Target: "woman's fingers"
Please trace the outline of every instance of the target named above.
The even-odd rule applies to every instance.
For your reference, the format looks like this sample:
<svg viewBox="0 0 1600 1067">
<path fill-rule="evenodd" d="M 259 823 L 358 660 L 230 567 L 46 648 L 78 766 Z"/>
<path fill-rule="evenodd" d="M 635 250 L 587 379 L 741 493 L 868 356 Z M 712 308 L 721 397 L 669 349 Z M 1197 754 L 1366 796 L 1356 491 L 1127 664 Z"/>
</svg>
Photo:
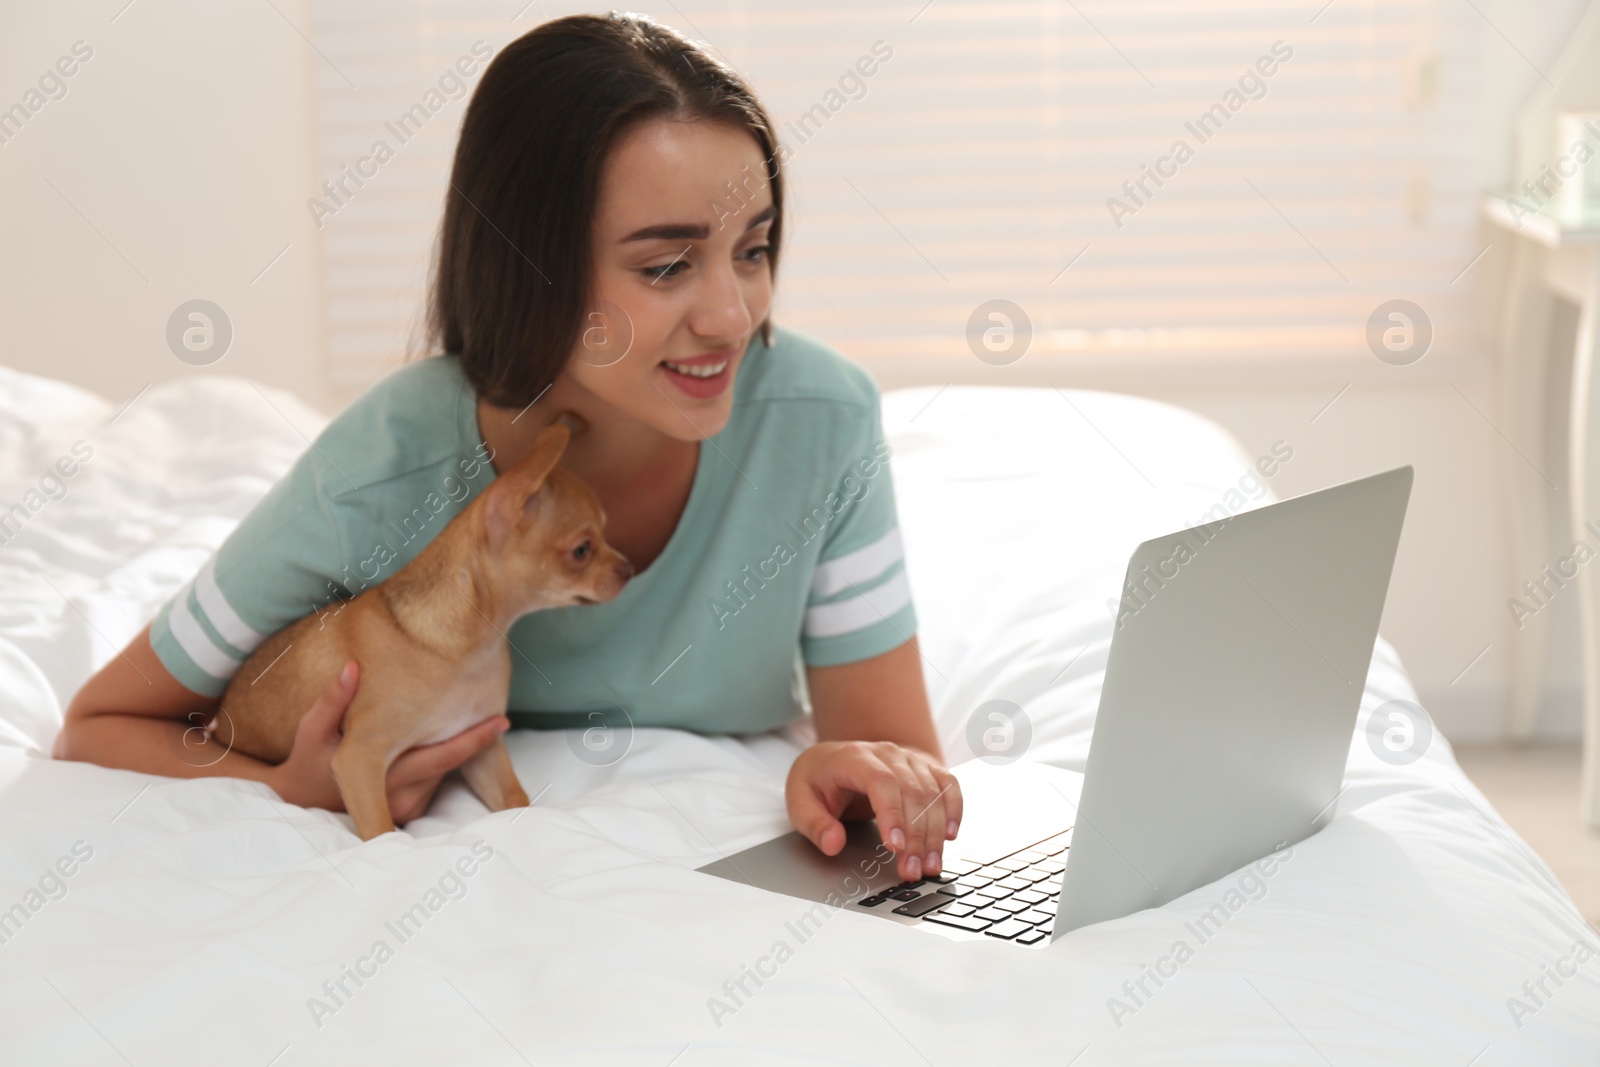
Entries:
<svg viewBox="0 0 1600 1067">
<path fill-rule="evenodd" d="M 899 785 L 905 845 L 900 858 L 901 875 L 908 880 L 918 880 L 924 876 L 925 830 L 922 820 L 923 812 L 922 790 L 915 768 L 906 758 L 903 750 L 896 749 L 887 761 L 894 769 Z"/>
<path fill-rule="evenodd" d="M 943 766 L 935 768 L 935 776 L 944 792 L 944 805 L 946 821 L 945 836 L 947 840 L 954 840 L 957 836 L 964 813 L 964 803 L 959 780 Z"/>
<path fill-rule="evenodd" d="M 308 736 L 323 739 L 336 737 L 344 715 L 353 699 L 359 680 L 359 667 L 354 659 L 344 664 L 339 674 L 325 686 L 301 721 L 297 730 L 297 737 L 303 730 Z"/>
<path fill-rule="evenodd" d="M 391 788 L 441 778 L 491 744 L 510 727 L 509 719 L 501 715 L 483 721 L 445 740 L 411 749 L 401 755 L 391 767 L 388 776 Z"/>
<path fill-rule="evenodd" d="M 826 742 L 813 746 L 796 761 L 785 789 L 792 824 L 827 855 L 838 855 L 848 837 L 840 816 L 863 797 L 877 822 L 881 839 L 896 853 L 896 870 L 901 880 L 914 881 L 943 870 L 945 842 L 954 836 L 963 814 L 958 780 L 933 759 L 920 751 L 890 743 Z"/>
<path fill-rule="evenodd" d="M 942 863 L 946 824 L 944 800 L 944 792 L 928 764 L 914 758 L 911 762 L 919 784 L 917 802 L 919 814 L 916 819 L 922 832 L 922 842 L 918 854 L 922 859 L 922 867 L 925 875 L 938 873 L 942 868 Z"/>
<path fill-rule="evenodd" d="M 943 871 L 945 841 L 953 836 L 961 815 L 959 784 L 953 775 L 918 751 L 895 745 L 878 746 L 874 762 L 887 770 L 895 780 L 898 796 L 887 817 L 880 803 L 889 804 L 887 786 L 881 787 L 879 793 L 868 792 L 884 838 L 898 855 L 897 869 L 903 879 L 912 881 Z"/>
<path fill-rule="evenodd" d="M 939 791 L 929 770 L 920 754 L 901 747 L 898 752 L 901 769 L 903 801 L 906 807 L 908 825 L 907 850 L 919 877 L 937 872 L 942 849 L 944 822 Z"/>
<path fill-rule="evenodd" d="M 917 881 L 923 877 L 923 835 L 914 818 L 917 810 L 908 806 L 917 789 L 913 772 L 898 756 L 898 747 L 891 747 L 862 756 L 854 769 L 854 789 L 866 795 L 872 808 L 882 838 L 897 855 L 897 872 L 904 881 Z"/>
<path fill-rule="evenodd" d="M 791 779 L 788 801 L 791 823 L 824 854 L 830 856 L 838 854 L 844 846 L 847 836 L 844 826 L 836 815 L 843 807 L 813 782 Z"/>
<path fill-rule="evenodd" d="M 389 769 L 386 784 L 391 810 L 396 822 L 402 825 L 425 813 L 444 776 L 499 738 L 509 726 L 509 720 L 502 715 L 479 723 L 443 741 L 411 749 L 399 757 Z"/>
<path fill-rule="evenodd" d="M 307 807 L 322 807 L 337 811 L 343 809 L 342 798 L 331 771 L 331 757 L 339 742 L 341 722 L 354 696 L 359 678 L 359 668 L 353 659 L 344 664 L 337 676 L 330 681 L 318 695 L 297 724 L 291 750 L 287 758 L 272 771 L 269 784 L 287 801 Z"/>
</svg>

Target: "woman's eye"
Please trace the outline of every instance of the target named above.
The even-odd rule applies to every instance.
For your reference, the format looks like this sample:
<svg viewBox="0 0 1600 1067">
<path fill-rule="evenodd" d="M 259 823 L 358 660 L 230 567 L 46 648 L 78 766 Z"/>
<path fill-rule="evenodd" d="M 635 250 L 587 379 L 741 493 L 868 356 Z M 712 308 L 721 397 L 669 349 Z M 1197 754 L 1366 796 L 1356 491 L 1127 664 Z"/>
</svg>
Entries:
<svg viewBox="0 0 1600 1067">
<path fill-rule="evenodd" d="M 687 263 L 680 257 L 667 264 L 642 269 L 641 272 L 644 276 L 653 280 L 658 280 L 673 277 L 682 272 L 683 269 L 687 269 Z"/>
<path fill-rule="evenodd" d="M 742 256 L 750 262 L 755 263 L 760 262 L 771 252 L 771 245 L 760 245 L 747 250 Z"/>
<path fill-rule="evenodd" d="M 581 562 L 589 557 L 591 550 L 591 544 L 588 540 L 576 546 L 572 551 L 572 555 L 574 559 Z"/>
</svg>

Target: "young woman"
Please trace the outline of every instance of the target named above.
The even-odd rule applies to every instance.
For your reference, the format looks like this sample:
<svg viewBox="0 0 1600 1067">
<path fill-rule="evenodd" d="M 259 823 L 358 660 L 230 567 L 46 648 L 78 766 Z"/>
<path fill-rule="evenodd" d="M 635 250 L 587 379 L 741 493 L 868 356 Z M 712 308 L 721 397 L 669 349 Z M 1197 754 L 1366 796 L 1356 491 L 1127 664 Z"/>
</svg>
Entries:
<svg viewBox="0 0 1600 1067">
<path fill-rule="evenodd" d="M 330 763 L 360 666 L 350 662 L 304 717 L 289 759 L 273 766 L 235 752 L 189 754 L 235 669 L 267 635 L 393 574 L 564 411 L 586 423 L 562 461 L 592 487 L 609 516 L 606 536 L 639 572 L 613 602 L 536 612 L 514 625 L 510 713 L 403 756 L 389 773 L 390 803 L 400 823 L 423 813 L 443 777 L 511 725 L 569 725 L 588 708 L 619 708 L 633 724 L 718 732 L 766 731 L 797 719 L 808 688 L 817 740 L 793 762 L 785 791 L 791 822 L 828 855 L 844 847 L 843 818 L 875 817 L 907 880 L 937 871 L 962 818 L 959 786 L 943 765 L 924 687 L 875 387 L 867 375 L 821 343 L 772 325 L 773 276 L 783 224 L 781 155 L 770 119 L 741 77 L 680 35 L 637 14 L 556 19 L 507 46 L 485 71 L 463 121 L 437 251 L 429 324 L 440 355 L 402 366 L 343 411 L 147 628 L 75 695 L 55 755 L 172 776 L 226 775 L 263 781 L 290 803 L 342 810 Z"/>
</svg>

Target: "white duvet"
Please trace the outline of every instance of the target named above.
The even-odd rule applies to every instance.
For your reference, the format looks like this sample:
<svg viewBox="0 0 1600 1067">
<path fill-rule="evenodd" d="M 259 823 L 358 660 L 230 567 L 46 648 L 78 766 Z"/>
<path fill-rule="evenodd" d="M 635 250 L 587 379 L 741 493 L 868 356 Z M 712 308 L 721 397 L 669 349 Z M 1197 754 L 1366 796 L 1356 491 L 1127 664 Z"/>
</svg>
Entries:
<svg viewBox="0 0 1600 1067">
<path fill-rule="evenodd" d="M 786 829 L 781 785 L 796 737 L 722 738 L 640 729 L 619 762 L 599 768 L 576 759 L 565 734 L 515 731 L 507 740 L 535 807 L 490 816 L 464 788 L 452 785 L 409 831 L 361 844 L 343 816 L 289 807 L 258 785 L 231 779 L 171 780 L 45 758 L 70 693 L 134 634 L 316 434 L 323 420 L 288 395 L 234 379 L 197 379 L 152 388 L 127 406 L 0 368 L 0 509 L 21 502 L 22 518 L 0 536 L 0 1064 L 190 1065 L 610 1063 L 689 1067 L 710 1063 L 1437 1064 L 1442 1066 L 1600 1063 L 1600 941 L 1550 874 L 1459 771 L 1442 737 L 1409 767 L 1378 761 L 1358 726 L 1336 817 L 1269 871 L 1241 872 L 1164 907 L 1075 932 L 1044 952 L 940 937 L 696 874 L 692 868 Z M 949 758 L 967 757 L 966 718 L 988 699 L 1024 706 L 1034 733 L 1029 758 L 1083 769 L 1112 622 L 1106 604 L 1137 541 L 1189 524 L 1219 502 L 1231 510 L 1260 497 L 1251 457 L 1197 416 L 1146 401 L 1095 393 L 951 388 L 891 392 L 883 404 L 929 687 Z M 1414 695 L 1393 650 L 1381 641 L 1362 708 Z"/>
</svg>

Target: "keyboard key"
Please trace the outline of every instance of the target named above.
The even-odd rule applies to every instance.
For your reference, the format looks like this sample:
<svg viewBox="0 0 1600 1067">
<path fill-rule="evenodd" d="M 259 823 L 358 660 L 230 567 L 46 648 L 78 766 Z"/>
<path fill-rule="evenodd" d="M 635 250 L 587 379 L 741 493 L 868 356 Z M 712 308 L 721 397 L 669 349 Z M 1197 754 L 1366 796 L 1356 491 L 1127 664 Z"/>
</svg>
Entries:
<svg viewBox="0 0 1600 1067">
<path fill-rule="evenodd" d="M 909 901 L 917 899 L 919 895 L 915 890 L 905 889 L 896 889 L 888 894 L 891 898 L 902 901 Z"/>
<path fill-rule="evenodd" d="M 1021 858 L 1028 860 L 1031 865 L 1035 864 L 1046 859 L 1050 854 L 1031 848 L 1017 854 Z"/>
<path fill-rule="evenodd" d="M 957 900 L 946 905 L 939 913 L 945 915 L 964 916 L 974 914 L 978 909 L 972 905 Z"/>
<path fill-rule="evenodd" d="M 992 922 L 997 922 L 1010 919 L 1010 913 L 1004 910 L 993 908 L 985 908 L 976 912 L 977 917 Z"/>
<path fill-rule="evenodd" d="M 951 901 L 937 893 L 930 893 L 893 909 L 895 914 L 911 916 L 923 916 L 927 913 Z"/>
<path fill-rule="evenodd" d="M 975 889 L 991 884 L 993 880 L 974 873 L 960 876 L 952 883 Z"/>
<path fill-rule="evenodd" d="M 1009 872 L 1013 872 L 1030 866 L 1032 861 L 1018 856 L 1011 856 L 996 861 L 991 865 Z"/>
<path fill-rule="evenodd" d="M 976 877 L 986 879 L 991 881 L 1001 879 L 1012 873 L 1007 869 L 992 865 L 983 867 L 972 874 Z"/>
<path fill-rule="evenodd" d="M 875 907 L 884 902 L 884 897 L 877 895 L 872 895 L 857 901 L 858 905 L 865 907 Z"/>
<path fill-rule="evenodd" d="M 1036 928 L 1038 931 L 1047 935 L 1052 933 L 1053 929 L 1053 922 L 1051 923 L 1041 924 Z"/>
<path fill-rule="evenodd" d="M 924 922 L 931 922 L 954 927 L 974 932 L 986 930 L 991 924 L 990 920 L 981 919 L 975 915 L 963 916 L 957 916 L 949 915 L 941 911 L 929 915 L 924 918 Z"/>
<path fill-rule="evenodd" d="M 1028 933 L 1032 928 L 1026 924 L 1014 919 L 1007 919 L 984 931 L 991 936 L 1008 939 L 1014 938 L 1022 934 Z"/>
<path fill-rule="evenodd" d="M 1014 899 L 1020 900 L 1030 905 L 1036 905 L 1048 900 L 1048 895 L 1035 889 L 1027 889 L 1021 890 L 1014 894 Z"/>
<path fill-rule="evenodd" d="M 1037 865 L 1038 869 L 1046 871 L 1053 874 L 1058 874 L 1064 871 L 1066 865 L 1064 861 L 1052 858 L 1043 861 Z"/>
<path fill-rule="evenodd" d="M 1010 891 L 991 885 L 973 891 L 972 896 L 976 902 L 978 900 L 989 901 L 1006 898 L 1010 895 Z"/>
<path fill-rule="evenodd" d="M 1040 942 L 1046 939 L 1050 935 L 1042 930 L 1037 929 L 1021 935 L 1015 938 L 1016 943 L 1027 945 L 1032 945 Z"/>
<path fill-rule="evenodd" d="M 1032 925 L 1036 925 L 1053 922 L 1053 914 L 1035 909 L 1028 909 L 1017 913 L 1012 917 Z"/>
<path fill-rule="evenodd" d="M 917 888 L 923 884 L 922 880 L 906 881 L 892 887 L 896 890 L 907 890 Z"/>
<path fill-rule="evenodd" d="M 958 884 L 954 884 L 941 886 L 936 892 L 952 899 L 955 899 L 966 896 L 974 892 L 973 888 Z"/>
<path fill-rule="evenodd" d="M 1028 888 L 1032 883 L 1030 880 L 1014 875 L 1002 879 L 995 883 L 995 886 L 1010 891 L 1014 891 Z"/>
<path fill-rule="evenodd" d="M 1025 902 L 1018 900 L 1013 897 L 995 901 L 989 906 L 1012 914 L 1028 909 L 1029 905 Z"/>
<path fill-rule="evenodd" d="M 958 876 L 946 870 L 935 874 L 930 874 L 925 877 L 924 881 L 930 883 L 946 884 L 955 881 Z"/>
<path fill-rule="evenodd" d="M 943 865 L 943 870 L 947 873 L 952 873 L 958 876 L 968 874 L 978 870 L 980 865 L 969 861 L 957 859 L 947 859 Z"/>
</svg>

